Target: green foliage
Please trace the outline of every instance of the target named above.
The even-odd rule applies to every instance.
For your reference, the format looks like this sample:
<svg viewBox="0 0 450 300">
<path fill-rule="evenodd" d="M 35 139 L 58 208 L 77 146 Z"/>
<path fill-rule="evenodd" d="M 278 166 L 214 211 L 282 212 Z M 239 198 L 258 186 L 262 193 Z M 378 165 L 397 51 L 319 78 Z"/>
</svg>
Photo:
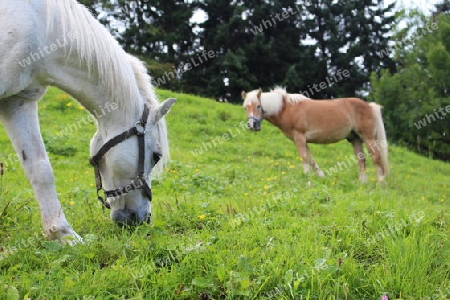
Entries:
<svg viewBox="0 0 450 300">
<path fill-rule="evenodd" d="M 313 93 L 315 99 L 355 95 L 367 88 L 370 73 L 384 68 L 395 69 L 390 56 L 380 57 L 376 53 L 387 46 L 390 28 L 395 24 L 394 4 L 385 7 L 382 0 L 348 1 L 316 0 L 302 3 L 292 0 L 280 0 L 264 2 L 252 0 L 230 1 L 221 0 L 183 1 L 112 1 L 95 0 L 103 22 L 108 24 L 125 50 L 138 55 L 148 62 L 152 76 L 156 79 L 164 79 L 158 86 L 169 89 L 210 96 L 216 99 L 225 98 L 232 102 L 240 102 L 240 92 L 260 87 L 266 89 L 285 84 L 291 92 L 305 91 L 314 84 L 319 84 L 334 76 L 338 70 L 349 70 L 351 77 Z M 205 21 L 192 21 L 196 11 L 201 11 L 207 16 Z M 213 58 L 198 60 L 204 51 L 211 51 Z M 164 74 L 179 70 L 179 76 L 168 76 Z"/>
<path fill-rule="evenodd" d="M 57 133 L 88 114 L 66 95 L 53 88 L 39 104 L 43 135 L 53 143 L 73 146 L 76 150 L 71 157 L 50 153 L 58 193 L 66 216 L 86 243 L 72 247 L 63 247 L 55 242 L 45 241 L 41 236 L 39 207 L 18 163 L 13 160 L 0 178 L 0 299 L 199 299 L 247 299 L 380 299 L 382 294 L 388 294 L 390 299 L 444 299 L 450 296 L 450 265 L 449 164 L 426 159 L 399 147 L 389 147 L 391 173 L 384 184 L 376 184 L 374 165 L 368 161 L 368 183 L 362 186 L 358 181 L 357 163 L 325 178 L 304 175 L 295 147 L 279 130 L 264 121 L 261 132 L 253 133 L 245 128 L 245 115 L 242 108 L 189 95 L 159 90 L 160 98 L 175 97 L 178 101 L 167 117 L 172 161 L 162 181 L 153 181 L 152 224 L 145 224 L 133 230 L 122 229 L 110 222 L 109 215 L 96 200 L 93 171 L 87 160 L 89 156 L 89 141 L 96 130 L 91 122 L 61 138 Z M 324 171 L 353 156 L 351 147 L 346 141 L 331 145 L 310 145 L 311 151 Z M 14 152 L 2 128 L 0 138 L 1 157 L 6 158 Z M 396 92 L 395 82 L 387 92 Z"/>
<path fill-rule="evenodd" d="M 193 27 L 196 25 L 190 22 L 196 6 L 178 0 L 166 1 L 129 1 L 120 0 L 115 2 L 109 1 L 95 0 L 99 12 L 103 12 L 101 22 L 106 23 L 117 38 L 119 42 L 127 52 L 137 55 L 147 63 L 152 76 L 156 79 L 162 79 L 157 83 L 162 87 L 173 89 L 180 89 L 179 78 L 174 72 L 179 69 L 181 63 L 185 62 L 193 55 L 194 39 Z"/>
<path fill-rule="evenodd" d="M 397 73 L 382 72 L 380 76 L 372 75 L 372 91 L 370 95 L 370 99 L 383 105 L 388 136 L 395 141 L 411 146 L 417 151 L 439 159 L 450 160 L 450 141 L 448 129 L 450 125 L 450 87 L 448 83 L 450 78 L 450 17 L 442 15 L 437 19 L 415 16 L 413 29 L 409 31 L 403 30 L 396 35 L 399 39 L 397 43 L 407 45 L 407 47 L 395 48 L 395 56 L 400 65 L 397 69 Z"/>
<path fill-rule="evenodd" d="M 325 81 L 325 77 L 332 77 L 339 70 L 348 70 L 351 76 L 335 85 L 330 85 L 324 90 L 314 94 L 314 98 L 348 97 L 357 95 L 366 90 L 370 72 L 379 72 L 382 68 L 395 69 L 392 59 L 387 56 L 380 57 L 377 53 L 387 47 L 390 37 L 390 29 L 397 21 L 393 12 L 394 4 L 384 7 L 384 2 L 379 0 L 349 1 L 315 0 L 308 1 L 305 8 L 309 14 L 304 22 L 306 32 L 318 43 L 314 46 L 318 62 L 317 65 L 320 81 Z M 312 83 L 310 78 L 307 83 Z"/>
</svg>

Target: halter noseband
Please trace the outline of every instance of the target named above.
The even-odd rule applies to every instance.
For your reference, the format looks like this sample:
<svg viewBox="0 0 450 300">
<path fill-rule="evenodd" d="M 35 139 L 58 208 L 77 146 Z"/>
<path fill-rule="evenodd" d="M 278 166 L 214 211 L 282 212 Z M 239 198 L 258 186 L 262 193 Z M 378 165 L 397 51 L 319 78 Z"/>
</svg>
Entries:
<svg viewBox="0 0 450 300">
<path fill-rule="evenodd" d="M 252 120 L 256 122 L 260 122 L 265 118 L 263 117 L 260 119 L 255 118 L 254 116 L 250 116 L 249 118 L 248 116 L 248 120 Z"/>
<path fill-rule="evenodd" d="M 101 202 L 104 207 L 110 209 L 110 204 L 105 200 L 109 198 L 114 198 L 128 193 L 137 189 L 143 189 L 151 202 L 152 197 L 152 193 L 151 189 L 147 183 L 145 178 L 146 176 L 144 168 L 145 160 L 145 137 L 147 120 L 149 115 L 149 108 L 144 104 L 144 110 L 141 119 L 130 129 L 118 135 L 106 142 L 94 156 L 90 157 L 89 161 L 94 168 L 97 193 L 98 200 Z M 113 147 L 135 135 L 137 136 L 138 140 L 139 154 L 137 178 L 129 184 L 123 187 L 107 191 L 103 189 L 101 176 L 99 166 L 99 162 L 106 153 Z M 103 195 L 101 195 L 101 191 L 103 191 Z"/>
</svg>

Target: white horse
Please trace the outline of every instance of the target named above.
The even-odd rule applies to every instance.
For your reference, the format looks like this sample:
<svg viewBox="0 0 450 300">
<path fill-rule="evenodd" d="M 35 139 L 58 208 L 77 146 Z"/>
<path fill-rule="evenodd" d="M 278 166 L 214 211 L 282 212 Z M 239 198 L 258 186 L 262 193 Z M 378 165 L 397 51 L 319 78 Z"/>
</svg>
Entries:
<svg viewBox="0 0 450 300">
<path fill-rule="evenodd" d="M 44 233 L 50 239 L 55 239 L 72 244 L 81 241 L 80 237 L 71 227 L 65 217 L 55 190 L 53 173 L 40 132 L 37 110 L 37 101 L 45 94 L 47 86 L 53 85 L 72 95 L 97 119 L 98 129 L 90 143 L 91 163 L 94 167 L 98 196 L 104 205 L 111 208 L 111 219 L 120 224 L 139 224 L 148 220 L 151 214 L 150 202 L 151 198 L 150 179 L 147 174 L 160 172 L 169 158 L 166 125 L 164 118 L 176 99 L 169 99 L 160 104 L 157 99 L 144 66 L 139 60 L 125 53 L 110 34 L 88 11 L 85 7 L 73 0 L 0 0 L 0 120 L 4 126 L 39 202 Z M 161 155 L 163 160 L 156 165 Z"/>
</svg>

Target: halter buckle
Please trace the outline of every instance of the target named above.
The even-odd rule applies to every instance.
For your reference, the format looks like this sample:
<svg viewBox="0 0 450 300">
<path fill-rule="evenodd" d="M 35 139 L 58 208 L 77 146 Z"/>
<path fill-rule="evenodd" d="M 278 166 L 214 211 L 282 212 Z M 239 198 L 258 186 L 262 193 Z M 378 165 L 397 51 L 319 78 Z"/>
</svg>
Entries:
<svg viewBox="0 0 450 300">
<path fill-rule="evenodd" d="M 140 121 L 136 122 L 135 126 L 137 133 L 137 135 L 144 135 L 146 132 L 146 125 L 141 122 L 143 121 Z"/>
</svg>

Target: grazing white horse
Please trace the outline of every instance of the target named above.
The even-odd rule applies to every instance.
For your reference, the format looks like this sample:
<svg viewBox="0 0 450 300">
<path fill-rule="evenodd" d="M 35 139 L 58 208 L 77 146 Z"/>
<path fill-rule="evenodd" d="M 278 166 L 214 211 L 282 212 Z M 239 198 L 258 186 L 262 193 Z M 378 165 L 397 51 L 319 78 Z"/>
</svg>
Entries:
<svg viewBox="0 0 450 300">
<path fill-rule="evenodd" d="M 88 11 L 85 7 L 73 0 L 0 0 L 0 120 L 4 126 L 24 169 L 25 173 L 33 188 L 40 207 L 43 230 L 47 237 L 72 244 L 82 240 L 70 226 L 63 212 L 55 190 L 53 173 L 40 132 L 37 110 L 37 101 L 45 94 L 47 86 L 52 85 L 64 90 L 78 100 L 97 120 L 98 129 L 91 141 L 91 163 L 94 167 L 98 196 L 104 205 L 111 208 L 111 218 L 119 224 L 139 224 L 150 219 L 151 211 L 150 203 L 151 197 L 150 180 L 147 174 L 162 170 L 164 163 L 168 161 L 168 146 L 166 126 L 164 116 L 170 109 L 176 99 L 169 99 L 160 104 L 157 99 L 144 66 L 139 60 L 125 53 L 110 34 Z M 161 162 L 155 165 L 161 156 Z"/>
</svg>

